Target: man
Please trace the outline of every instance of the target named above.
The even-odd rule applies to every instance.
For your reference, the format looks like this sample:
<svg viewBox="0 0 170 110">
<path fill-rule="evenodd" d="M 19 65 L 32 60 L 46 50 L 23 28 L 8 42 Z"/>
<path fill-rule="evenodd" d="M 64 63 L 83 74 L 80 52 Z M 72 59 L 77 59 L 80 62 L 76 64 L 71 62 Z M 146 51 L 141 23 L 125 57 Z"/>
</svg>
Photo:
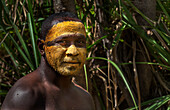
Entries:
<svg viewBox="0 0 170 110">
<path fill-rule="evenodd" d="M 6 97 L 2 106 L 2 110 L 94 110 L 94 106 L 92 98 L 89 93 L 71 81 L 73 76 L 80 74 L 80 70 L 81 70 L 85 62 L 86 56 L 86 37 L 85 28 L 81 21 L 73 14 L 66 12 L 62 12 L 64 13 L 55 14 L 51 16 L 44 21 L 42 25 L 41 34 L 41 39 L 38 40 L 38 44 L 41 55 L 41 61 L 40 65 L 34 72 L 30 73 L 17 81 L 13 87 L 11 88 Z"/>
</svg>

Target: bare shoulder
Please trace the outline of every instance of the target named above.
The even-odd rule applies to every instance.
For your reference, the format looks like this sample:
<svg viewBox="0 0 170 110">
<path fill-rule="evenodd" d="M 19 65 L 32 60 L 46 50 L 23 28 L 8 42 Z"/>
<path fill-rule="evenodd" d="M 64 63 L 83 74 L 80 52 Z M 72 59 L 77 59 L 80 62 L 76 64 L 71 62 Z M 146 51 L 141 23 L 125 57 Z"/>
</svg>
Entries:
<svg viewBox="0 0 170 110">
<path fill-rule="evenodd" d="M 39 82 L 38 75 L 37 77 L 36 72 L 32 72 L 34 73 L 30 73 L 27 75 L 18 80 L 14 85 L 9 91 L 8 94 L 7 94 L 2 106 L 2 110 L 16 109 L 18 110 L 22 109 L 27 110 L 31 109 L 35 104 L 37 100 L 38 96 L 37 94 L 39 94 L 39 90 L 37 89 Z"/>
<path fill-rule="evenodd" d="M 77 93 L 78 94 L 84 99 L 82 100 L 87 100 L 87 101 L 91 107 L 91 110 L 94 110 L 95 108 L 94 102 L 92 97 L 90 93 L 80 86 L 76 84 L 74 84 L 76 89 Z"/>
<path fill-rule="evenodd" d="M 75 88 L 76 92 L 77 91 L 84 96 L 84 95 L 88 97 L 91 97 L 90 93 L 86 90 L 80 86 L 75 83 L 74 82 Z"/>
</svg>

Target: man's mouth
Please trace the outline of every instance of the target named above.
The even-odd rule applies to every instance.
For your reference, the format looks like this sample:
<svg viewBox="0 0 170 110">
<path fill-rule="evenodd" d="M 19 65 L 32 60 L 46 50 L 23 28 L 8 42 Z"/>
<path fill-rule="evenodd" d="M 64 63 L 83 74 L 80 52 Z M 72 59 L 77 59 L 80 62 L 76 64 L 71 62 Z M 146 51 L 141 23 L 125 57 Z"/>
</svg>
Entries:
<svg viewBox="0 0 170 110">
<path fill-rule="evenodd" d="M 75 62 L 69 61 L 71 62 L 62 62 L 65 64 L 80 64 L 80 62 Z"/>
</svg>

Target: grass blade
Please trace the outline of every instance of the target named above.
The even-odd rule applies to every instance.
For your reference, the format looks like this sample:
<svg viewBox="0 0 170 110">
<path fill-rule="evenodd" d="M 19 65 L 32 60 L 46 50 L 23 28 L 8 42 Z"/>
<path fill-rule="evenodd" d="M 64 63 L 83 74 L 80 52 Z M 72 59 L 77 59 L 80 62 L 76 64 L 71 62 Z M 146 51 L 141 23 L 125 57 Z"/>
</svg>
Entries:
<svg viewBox="0 0 170 110">
<path fill-rule="evenodd" d="M 89 50 L 95 45 L 99 43 L 100 43 L 101 40 L 107 38 L 107 36 L 104 36 L 102 37 L 92 44 L 87 47 L 87 50 Z"/>
<path fill-rule="evenodd" d="M 12 61 L 17 69 L 18 65 L 18 64 L 12 54 L 9 49 L 5 43 L 6 42 L 3 42 L 3 46 L 4 46 L 7 52 L 10 56 Z"/>
<path fill-rule="evenodd" d="M 86 65 L 84 63 L 84 69 L 85 75 L 86 85 L 86 89 L 88 92 L 88 79 L 87 74 Z"/>
<path fill-rule="evenodd" d="M 28 22 L 30 33 L 31 40 L 32 42 L 32 46 L 34 54 L 35 64 L 36 62 L 36 69 L 38 67 L 38 63 L 37 52 L 35 44 L 35 40 L 34 36 L 33 31 L 31 20 L 30 13 L 28 13 Z"/>
<path fill-rule="evenodd" d="M 34 32 L 37 34 L 37 33 L 36 29 L 33 15 L 32 6 L 31 0 L 28 0 L 28 9 L 31 17 L 31 21 L 33 25 Z M 33 0 L 32 2 L 34 2 Z M 36 39 L 38 39 L 37 37 Z"/>
<path fill-rule="evenodd" d="M 160 35 L 166 42 L 169 46 L 170 44 L 170 38 L 169 40 L 170 37 L 170 36 L 169 36 L 161 31 L 157 29 L 156 30 Z M 165 37 L 165 35 L 166 35 L 166 36 Z M 169 37 L 169 38 L 168 39 L 168 37 Z"/>
<path fill-rule="evenodd" d="M 163 64 L 150 62 L 134 62 L 137 64 L 142 64 L 155 65 L 161 66 L 169 70 L 170 70 L 170 66 L 165 65 Z M 119 65 L 123 65 L 132 64 L 134 63 L 122 63 Z"/>
</svg>

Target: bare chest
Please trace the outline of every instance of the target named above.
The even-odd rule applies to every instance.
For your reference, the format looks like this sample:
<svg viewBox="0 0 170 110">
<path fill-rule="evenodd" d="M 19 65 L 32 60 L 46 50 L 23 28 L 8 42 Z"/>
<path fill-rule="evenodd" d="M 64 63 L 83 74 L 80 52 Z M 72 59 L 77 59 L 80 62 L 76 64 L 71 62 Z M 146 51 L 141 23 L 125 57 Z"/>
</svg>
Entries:
<svg viewBox="0 0 170 110">
<path fill-rule="evenodd" d="M 46 107 L 45 105 L 46 110 L 91 110 L 89 104 L 90 103 L 81 96 L 69 95 L 70 94 L 66 95 L 56 94 L 57 95 L 52 94 L 48 94 L 46 97 L 46 105 L 45 103 Z"/>
<path fill-rule="evenodd" d="M 65 92 L 61 91 L 50 90 L 46 93 L 45 104 L 45 109 L 48 110 L 89 110 L 93 109 L 91 108 L 88 100 L 86 100 L 85 96 L 81 95 L 81 93 L 72 91 Z"/>
</svg>

